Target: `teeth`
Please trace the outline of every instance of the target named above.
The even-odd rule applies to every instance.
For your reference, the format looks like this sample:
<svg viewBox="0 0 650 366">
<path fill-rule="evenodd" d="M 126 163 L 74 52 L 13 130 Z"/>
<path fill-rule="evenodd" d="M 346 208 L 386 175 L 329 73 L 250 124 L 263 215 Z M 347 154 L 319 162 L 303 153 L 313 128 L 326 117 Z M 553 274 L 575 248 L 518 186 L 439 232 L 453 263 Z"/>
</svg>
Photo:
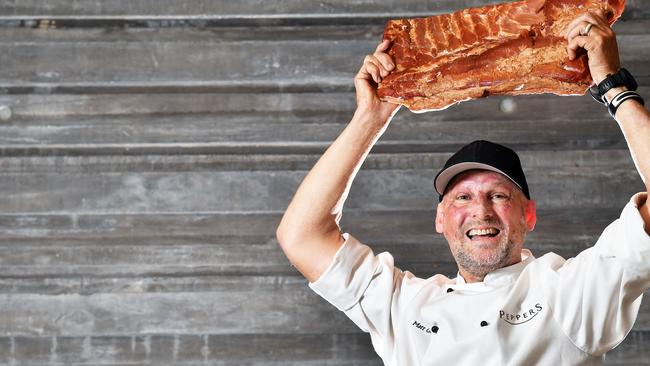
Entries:
<svg viewBox="0 0 650 366">
<path fill-rule="evenodd" d="M 494 228 L 490 228 L 486 229 L 473 229 L 468 232 L 468 234 L 470 237 L 478 235 L 494 235 L 498 234 L 498 230 Z"/>
</svg>

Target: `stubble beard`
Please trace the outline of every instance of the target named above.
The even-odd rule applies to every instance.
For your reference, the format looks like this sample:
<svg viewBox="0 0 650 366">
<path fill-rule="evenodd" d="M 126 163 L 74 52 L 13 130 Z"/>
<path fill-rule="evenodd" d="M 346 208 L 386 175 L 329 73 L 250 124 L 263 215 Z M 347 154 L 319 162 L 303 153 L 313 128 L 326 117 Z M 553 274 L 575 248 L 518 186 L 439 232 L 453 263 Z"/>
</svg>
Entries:
<svg viewBox="0 0 650 366">
<path fill-rule="evenodd" d="M 479 278 L 484 278 L 487 274 L 496 270 L 510 265 L 512 260 L 512 251 L 514 246 L 505 236 L 498 244 L 498 246 L 486 256 L 482 256 L 479 258 L 477 254 L 472 253 L 471 249 L 462 244 L 456 247 L 456 250 L 453 254 L 459 268 L 473 276 Z"/>
<path fill-rule="evenodd" d="M 473 253 L 471 240 L 468 242 L 462 239 L 452 252 L 459 268 L 471 275 L 477 278 L 483 279 L 487 274 L 496 270 L 513 264 L 518 262 L 519 258 L 513 258 L 513 252 L 517 246 L 511 239 L 517 238 L 523 242 L 525 235 L 525 221 L 523 217 L 520 223 L 521 230 L 515 226 L 510 234 L 506 235 L 507 230 L 498 222 L 487 222 L 482 224 L 486 226 L 498 227 L 502 236 L 495 249 L 486 256 L 479 256 Z M 473 225 L 469 225 L 461 230 L 463 234 Z"/>
</svg>

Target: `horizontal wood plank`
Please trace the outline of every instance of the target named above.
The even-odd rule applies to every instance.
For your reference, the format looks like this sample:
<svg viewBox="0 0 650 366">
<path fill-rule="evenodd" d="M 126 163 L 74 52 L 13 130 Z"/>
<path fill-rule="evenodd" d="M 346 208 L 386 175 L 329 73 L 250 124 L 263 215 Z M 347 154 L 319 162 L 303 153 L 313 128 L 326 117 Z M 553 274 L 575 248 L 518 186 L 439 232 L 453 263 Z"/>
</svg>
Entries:
<svg viewBox="0 0 650 366">
<path fill-rule="evenodd" d="M 336 366 L 340 365 L 359 366 L 382 365 L 373 351 L 367 334 L 353 333 L 343 333 L 333 335 L 313 334 L 291 335 L 293 334 L 261 335 L 235 334 L 231 335 L 207 334 L 162 334 L 127 336 L 59 337 L 0 337 L 0 363 L 5 364 L 15 363 L 37 365 L 65 364 L 70 365 L 150 365 L 154 364 L 177 365 L 195 365 L 207 363 L 226 366 L 253 365 L 275 365 L 280 366 L 325 365 Z"/>
<path fill-rule="evenodd" d="M 258 171 L 179 171 L 120 172 L 118 168 L 105 172 L 85 161 L 85 170 L 73 173 L 33 171 L 24 166 L 22 171 L 3 174 L 0 180 L 0 189 L 7 194 L 0 197 L 0 205 L 5 213 L 27 213 L 69 212 L 86 213 L 147 212 L 284 211 L 307 171 L 262 170 Z M 521 151 L 532 194 L 536 198 L 541 209 L 564 207 L 568 201 L 575 207 L 609 208 L 613 202 L 626 202 L 633 193 L 642 190 L 642 184 L 627 152 L 621 151 L 613 153 L 607 150 L 590 152 L 554 152 L 538 153 Z M 384 170 L 361 169 L 345 206 L 350 209 L 383 210 L 418 210 L 433 207 L 436 197 L 432 188 L 433 178 L 449 152 L 427 156 L 437 162 L 426 169 L 403 169 L 398 166 Z M 554 159 L 543 160 L 546 156 Z"/>
<path fill-rule="evenodd" d="M 374 352 L 368 335 L 361 333 L 347 333 L 334 335 L 272 335 L 188 335 L 184 334 L 168 335 L 161 334 L 129 336 L 71 337 L 0 337 L 0 362 L 7 364 L 22 362 L 37 366 L 61 363 L 80 365 L 149 365 L 158 361 L 170 365 L 192 365 L 207 362 L 217 362 L 223 366 L 256 365 L 286 365 L 290 366 L 315 365 L 335 366 L 342 365 L 367 366 L 378 366 L 383 364 Z M 611 366 L 626 365 L 643 365 L 650 355 L 647 350 L 646 344 L 650 336 L 649 332 L 632 332 L 622 344 L 607 354 L 605 365 Z"/>
<path fill-rule="evenodd" d="M 301 283 L 299 275 L 282 253 L 275 238 L 275 231 L 282 213 L 264 214 L 211 214 L 93 215 L 2 216 L 0 248 L 4 254 L 0 260 L 0 293 L 25 293 L 60 294 L 64 293 L 195 292 L 218 291 L 244 286 Z M 345 211 L 341 228 L 372 247 L 375 253 L 387 251 L 393 254 L 397 266 L 424 278 L 440 273 L 453 277 L 457 269 L 444 238 L 433 230 L 433 211 L 393 211 L 377 212 Z M 551 211 L 540 210 L 537 229 L 528 235 L 526 245 L 537 257 L 551 251 L 568 258 L 593 245 L 607 225 L 619 216 L 619 210 L 558 209 Z"/>
<path fill-rule="evenodd" d="M 110 173 L 153 172 L 188 172 L 221 171 L 226 172 L 249 171 L 309 171 L 321 155 L 314 154 L 224 155 L 200 155 L 95 156 L 4 157 L 0 161 L 4 173 L 23 174 L 36 171 L 55 174 L 71 173 L 80 174 L 96 172 Z M 375 150 L 389 150 L 393 145 L 375 147 L 364 163 L 364 171 L 385 169 L 402 170 L 416 170 L 441 168 L 454 149 L 458 149 L 463 143 L 454 142 L 447 145 L 432 146 L 445 152 L 407 152 L 379 153 Z M 544 167 L 544 159 L 554 158 L 559 155 L 566 157 L 560 164 L 564 162 L 585 169 L 592 167 L 606 167 L 611 161 L 627 165 L 630 161 L 628 150 L 600 150 L 552 151 L 519 149 L 526 169 L 534 170 L 535 167 Z M 319 154 L 329 145 L 312 146 Z M 423 150 L 433 150 L 431 146 L 422 146 Z M 515 149 L 521 147 L 514 144 Z M 406 146 L 413 149 L 413 145 Z"/>
<path fill-rule="evenodd" d="M 130 118 L 69 120 L 57 126 L 55 121 L 45 120 L 33 123 L 21 121 L 0 127 L 0 155 L 7 157 L 40 156 L 46 159 L 56 156 L 167 155 L 167 159 L 159 156 L 160 163 L 177 160 L 171 156 L 189 154 L 258 155 L 259 159 L 271 159 L 270 154 L 319 154 L 336 139 L 345 126 L 338 121 L 319 122 L 329 117 L 315 114 L 302 120 L 293 122 L 291 116 L 274 121 L 272 115 L 257 114 L 219 117 L 165 117 L 140 119 Z M 372 150 L 378 153 L 417 153 L 450 151 L 461 142 L 480 138 L 498 141 L 509 146 L 531 150 L 553 149 L 560 150 L 626 148 L 625 140 L 616 123 L 609 118 L 589 120 L 546 121 L 544 134 L 539 132 L 540 122 L 535 120 L 504 121 L 443 121 L 427 120 L 426 116 L 405 114 L 398 116 Z M 228 162 L 228 157 L 204 157 L 210 160 Z M 592 115 L 599 118 L 604 111 L 592 107 Z M 240 157 L 242 166 L 251 158 Z"/>
<path fill-rule="evenodd" d="M 58 20 L 100 17 L 105 18 L 122 18 L 126 17 L 143 19 L 168 18 L 195 18 L 221 21 L 216 24 L 246 24 L 242 20 L 256 19 L 259 23 L 263 20 L 283 19 L 300 20 L 305 24 L 305 18 L 330 19 L 340 22 L 345 19 L 365 18 L 416 17 L 449 12 L 471 7 L 483 6 L 508 1 L 502 0 L 445 0 L 428 3 L 413 0 L 401 1 L 392 0 L 379 3 L 371 0 L 349 2 L 342 0 L 329 1 L 325 4 L 314 2 L 303 2 L 296 0 L 286 0 L 276 1 L 271 4 L 262 3 L 251 0 L 232 2 L 213 2 L 206 0 L 194 0 L 182 2 L 172 0 L 158 1 L 147 0 L 131 1 L 122 0 L 109 2 L 93 0 L 76 1 L 72 3 L 61 0 L 49 1 L 45 4 L 38 1 L 29 0 L 18 3 L 0 4 L 0 20 L 25 19 L 37 19 L 41 18 Z M 628 0 L 623 19 L 637 19 L 650 17 L 649 13 L 640 1 Z M 291 24 L 286 21 L 280 24 Z"/>
<path fill-rule="evenodd" d="M 176 106 L 166 106 L 167 113 L 159 115 L 146 114 L 147 110 L 134 111 L 130 106 L 113 107 L 114 116 L 83 116 L 87 109 L 96 105 L 94 101 L 79 109 L 80 100 L 70 109 L 66 109 L 66 102 L 59 99 L 33 102 L 19 98 L 1 98 L 14 110 L 14 118 L 0 125 L 0 154 L 7 156 L 46 155 L 166 154 L 235 153 L 251 154 L 258 153 L 309 153 L 320 152 L 338 136 L 353 112 L 348 109 L 352 96 L 335 94 L 331 97 L 344 105 L 329 110 L 309 109 L 320 100 L 326 100 L 330 95 L 313 95 L 313 101 L 302 95 L 294 110 L 288 111 L 282 104 L 276 106 L 277 110 L 263 110 L 265 106 L 251 107 L 259 110 L 225 111 L 206 114 L 202 105 L 197 106 L 197 113 L 189 113 L 184 105 L 176 104 L 181 111 L 172 110 Z M 470 141 L 479 137 L 497 140 L 505 144 L 533 149 L 625 148 L 623 136 L 604 108 L 598 108 L 589 97 L 562 98 L 555 96 L 530 96 L 513 98 L 493 98 L 465 103 L 440 113 L 414 114 L 404 110 L 398 114 L 375 148 L 377 152 L 399 151 L 406 152 L 445 151 L 460 141 Z M 231 101 L 238 103 L 237 98 L 219 94 L 204 99 L 201 103 L 223 105 Z M 271 103 L 262 96 L 242 94 L 241 98 L 252 102 Z M 504 113 L 499 108 L 506 99 L 516 111 Z M 46 115 L 39 113 L 58 101 L 62 102 Z M 650 94 L 650 88 L 642 88 L 641 93 Z M 539 124 L 544 123 L 544 133 L 540 133 Z M 149 100 L 152 110 L 158 102 Z M 323 103 L 330 107 L 333 101 Z"/>
<path fill-rule="evenodd" d="M 246 154 L 321 154 L 342 130 L 353 112 L 354 96 L 346 93 L 326 94 L 223 94 L 157 95 L 47 96 L 0 96 L 0 105 L 10 106 L 14 117 L 0 125 L 0 154 L 5 156 L 80 155 L 111 155 Z M 563 98 L 549 95 L 508 98 L 497 97 L 467 102 L 440 112 L 416 115 L 405 110 L 399 113 L 372 152 L 428 152 L 451 151 L 464 142 L 480 137 L 496 140 L 518 149 L 538 150 L 545 149 L 560 150 L 621 148 L 625 146 L 623 136 L 604 108 L 600 108 L 588 96 Z M 512 113 L 502 112 L 499 106 L 506 101 L 515 109 Z M 650 94 L 650 88 L 641 88 L 641 94 Z M 541 122 L 548 126 L 540 133 Z M 269 156 L 259 156 L 258 159 L 274 159 Z M 231 160 L 230 167 L 238 166 Z"/>
<path fill-rule="evenodd" d="M 244 125 L 254 122 L 306 124 L 319 123 L 337 123 L 343 125 L 349 121 L 355 109 L 355 98 L 353 92 L 296 93 L 282 92 L 278 93 L 176 93 L 154 94 L 55 94 L 51 95 L 29 94 L 0 94 L 0 104 L 12 109 L 12 117 L 0 125 L 5 131 L 13 127 L 34 128 L 47 124 L 53 127 L 74 126 L 84 122 L 92 126 L 114 125 L 118 126 L 131 122 L 136 129 L 140 124 L 148 125 L 160 120 L 161 124 L 168 125 L 171 118 L 179 118 L 179 129 L 192 117 L 196 118 L 198 123 L 225 121 L 238 122 Z M 588 95 L 562 97 L 548 94 L 510 97 L 491 96 L 483 99 L 468 101 L 441 111 L 422 114 L 417 114 L 404 110 L 398 112 L 391 126 L 406 122 L 430 122 L 513 121 L 566 122 L 596 120 L 611 120 L 604 107 L 600 108 Z M 650 87 L 640 86 L 639 94 L 650 95 Z M 502 109 L 502 103 L 506 99 L 509 109 Z"/>
<path fill-rule="evenodd" d="M 0 294 L 0 305 L 3 309 L 0 319 L 4 336 L 77 336 L 181 333 L 188 334 L 335 334 L 355 331 L 356 327 L 346 316 L 313 292 L 305 285 L 301 289 L 279 289 L 274 284 L 265 288 L 256 287 L 253 292 L 245 287 L 228 291 L 175 293 L 130 293 L 82 295 L 76 294 L 47 295 L 35 294 Z M 648 301 L 644 301 L 634 327 L 638 331 L 650 331 L 650 306 Z"/>
<path fill-rule="evenodd" d="M 51 335 L 70 336 L 111 334 L 116 335 L 125 335 L 157 333 L 218 334 L 320 333 L 331 334 L 354 331 L 356 326 L 340 312 L 305 286 L 301 290 L 278 290 L 276 286 L 250 291 L 245 288 L 229 291 L 197 293 L 131 293 L 80 295 L 76 294 L 52 295 L 28 294 L 0 294 L 0 304 L 4 310 L 0 316 L 3 326 L 3 334 L 7 336 L 28 335 Z"/>
<path fill-rule="evenodd" d="M 380 3 L 369 0 L 356 1 L 352 3 L 341 0 L 330 1 L 327 5 L 296 0 L 282 0 L 272 3 L 261 3 L 251 0 L 232 2 L 217 2 L 206 0 L 193 0 L 182 2 L 171 0 L 156 1 L 148 0 L 128 1 L 124 0 L 110 1 L 82 0 L 73 4 L 62 0 L 49 1 L 46 5 L 39 1 L 28 0 L 17 3 L 8 3 L 0 7 L 0 13 L 7 15 L 36 15 L 41 14 L 82 16 L 87 15 L 157 15 L 166 14 L 193 15 L 210 14 L 222 16 L 231 16 L 257 14 L 330 14 L 338 12 L 360 12 L 364 13 L 387 12 L 446 11 L 472 6 L 479 6 L 490 3 L 497 3 L 497 0 L 463 0 L 459 1 L 445 0 L 430 4 L 426 4 L 413 0 L 400 1 L 392 0 Z"/>
<path fill-rule="evenodd" d="M 134 29 L 116 30 L 112 40 L 104 38 L 103 34 L 76 30 L 61 30 L 54 32 L 44 30 L 0 28 L 0 63 L 5 66 L 0 72 L 0 90 L 6 93 L 50 93 L 179 92 L 235 92 L 296 90 L 301 92 L 314 91 L 351 90 L 352 78 L 364 55 L 375 47 L 378 37 L 368 37 L 327 40 L 229 41 L 221 39 L 205 30 L 180 29 L 151 31 Z M 645 86 L 650 74 L 648 65 L 650 36 L 643 34 L 619 35 L 622 62 Z"/>
</svg>

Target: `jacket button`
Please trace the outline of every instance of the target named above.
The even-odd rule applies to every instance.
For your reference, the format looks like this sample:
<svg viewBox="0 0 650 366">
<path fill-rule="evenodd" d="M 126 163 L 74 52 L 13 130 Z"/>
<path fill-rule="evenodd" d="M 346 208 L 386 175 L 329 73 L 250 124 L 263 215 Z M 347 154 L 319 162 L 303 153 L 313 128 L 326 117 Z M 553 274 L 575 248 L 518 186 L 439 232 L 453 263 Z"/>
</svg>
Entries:
<svg viewBox="0 0 650 366">
<path fill-rule="evenodd" d="M 433 326 L 431 329 L 431 330 L 433 333 L 437 333 L 439 329 L 439 327 L 437 326 Z"/>
<path fill-rule="evenodd" d="M 481 321 L 480 326 L 483 327 L 488 326 L 488 322 L 484 321 Z"/>
<path fill-rule="evenodd" d="M 451 288 L 448 288 L 446 292 L 449 293 L 455 291 Z"/>
</svg>

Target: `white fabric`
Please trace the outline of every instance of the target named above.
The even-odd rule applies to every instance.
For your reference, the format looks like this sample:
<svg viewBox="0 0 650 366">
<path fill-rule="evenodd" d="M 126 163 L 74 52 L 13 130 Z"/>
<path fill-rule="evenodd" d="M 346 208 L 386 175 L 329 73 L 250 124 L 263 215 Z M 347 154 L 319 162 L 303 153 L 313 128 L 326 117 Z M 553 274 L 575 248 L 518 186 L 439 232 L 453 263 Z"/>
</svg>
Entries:
<svg viewBox="0 0 650 366">
<path fill-rule="evenodd" d="M 601 365 L 605 353 L 620 343 L 631 329 L 637 315 L 643 291 L 650 287 L 650 238 L 644 230 L 643 222 L 636 205 L 646 197 L 639 193 L 624 208 L 620 217 L 607 227 L 594 246 L 567 260 L 553 253 L 535 259 L 527 249 L 522 252 L 522 262 L 490 273 L 481 283 L 465 283 L 460 275 L 453 280 L 439 274 L 424 280 L 395 267 L 390 253 L 373 254 L 372 250 L 348 234 L 343 234 L 346 240 L 324 274 L 309 287 L 342 311 L 363 330 L 370 333 L 373 346 L 386 365 L 403 366 L 430 365 Z"/>
</svg>

